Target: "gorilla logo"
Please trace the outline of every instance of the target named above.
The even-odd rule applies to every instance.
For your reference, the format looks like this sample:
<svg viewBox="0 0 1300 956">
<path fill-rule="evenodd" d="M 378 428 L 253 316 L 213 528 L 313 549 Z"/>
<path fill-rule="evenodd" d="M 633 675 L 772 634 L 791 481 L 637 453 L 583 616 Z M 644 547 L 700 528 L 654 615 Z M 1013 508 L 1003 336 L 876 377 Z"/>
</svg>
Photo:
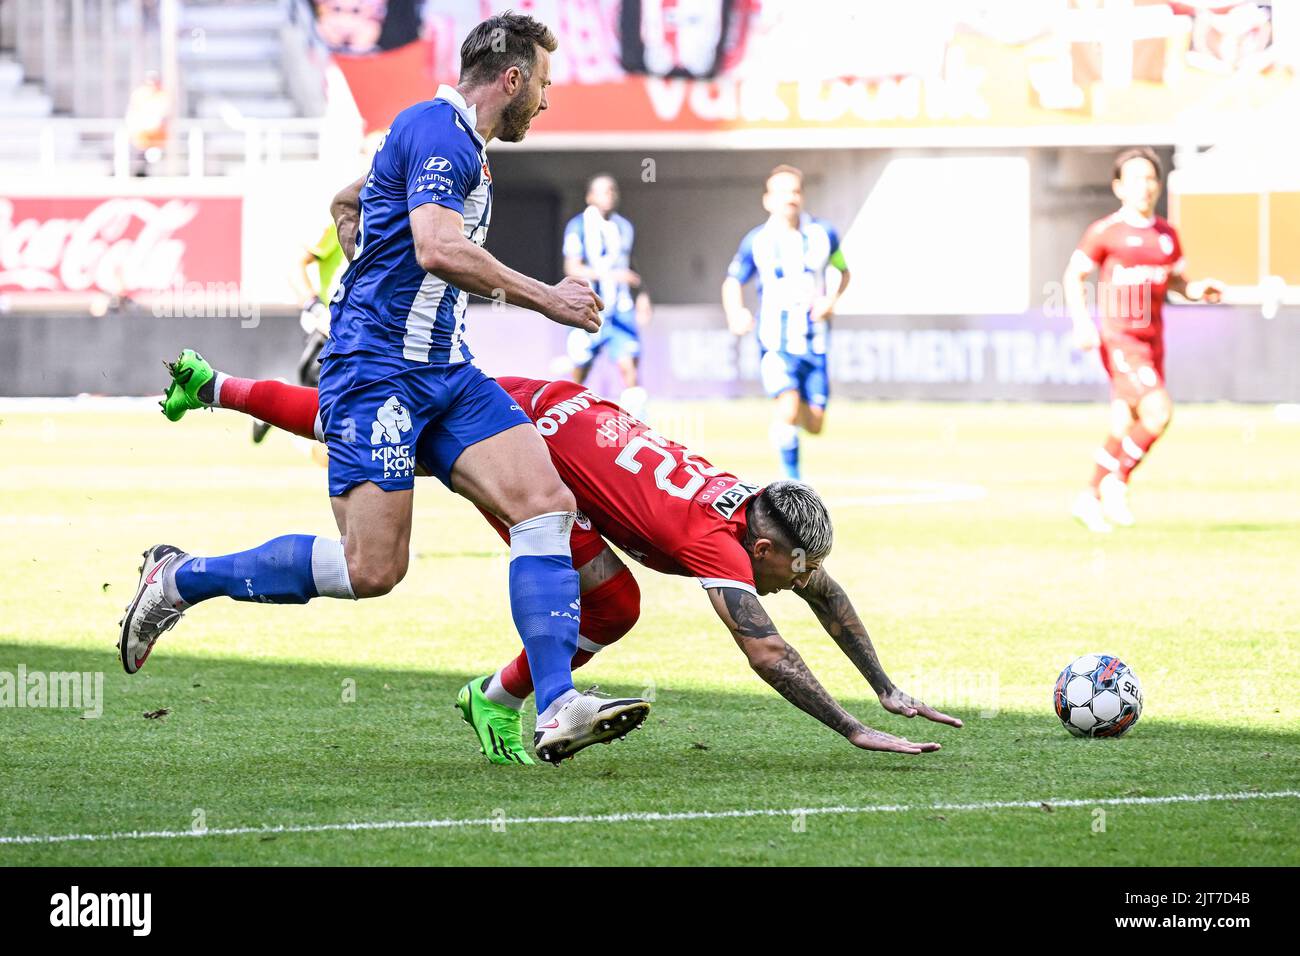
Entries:
<svg viewBox="0 0 1300 956">
<path fill-rule="evenodd" d="M 371 444 L 379 444 L 384 440 L 390 443 L 400 442 L 402 433 L 411 431 L 411 422 L 409 412 L 398 400 L 396 396 L 392 396 L 378 409 L 376 419 L 372 426 Z"/>
</svg>

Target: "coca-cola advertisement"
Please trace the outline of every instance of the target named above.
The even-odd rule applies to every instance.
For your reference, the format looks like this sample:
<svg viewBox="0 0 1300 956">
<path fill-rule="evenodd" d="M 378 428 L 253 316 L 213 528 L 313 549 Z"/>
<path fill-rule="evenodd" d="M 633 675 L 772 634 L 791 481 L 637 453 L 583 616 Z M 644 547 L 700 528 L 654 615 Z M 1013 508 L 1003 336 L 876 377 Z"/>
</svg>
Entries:
<svg viewBox="0 0 1300 956">
<path fill-rule="evenodd" d="M 0 198 L 0 294 L 62 294 L 147 295 L 193 283 L 216 284 L 241 282 L 241 197 L 182 196 L 119 196 L 74 198 L 34 197 Z"/>
</svg>

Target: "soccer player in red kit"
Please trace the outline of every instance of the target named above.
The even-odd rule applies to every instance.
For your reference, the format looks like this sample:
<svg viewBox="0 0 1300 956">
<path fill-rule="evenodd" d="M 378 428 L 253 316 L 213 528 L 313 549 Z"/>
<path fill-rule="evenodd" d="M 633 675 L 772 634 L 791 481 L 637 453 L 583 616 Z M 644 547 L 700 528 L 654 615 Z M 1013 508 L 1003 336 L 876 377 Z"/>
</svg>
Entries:
<svg viewBox="0 0 1300 956">
<path fill-rule="evenodd" d="M 1103 446 L 1097 450 L 1091 484 L 1077 499 L 1072 514 L 1093 532 L 1110 532 L 1112 525 L 1130 526 L 1135 522 L 1127 501 L 1128 478 L 1169 424 L 1173 405 L 1164 383 L 1163 304 L 1168 290 L 1194 301 L 1219 302 L 1223 288 L 1215 280 L 1187 281 L 1178 235 L 1169 223 L 1154 213 L 1161 190 L 1161 162 L 1150 148 L 1123 150 L 1115 160 L 1112 189 L 1122 205 L 1119 211 L 1090 225 L 1069 262 L 1064 277 L 1064 290 L 1073 323 L 1075 347 L 1084 352 L 1097 348 L 1111 383 L 1111 426 Z M 1088 307 L 1085 282 L 1094 269 L 1100 269 L 1097 299 L 1102 320 L 1100 335 Z"/>
<path fill-rule="evenodd" d="M 621 408 L 576 383 L 500 377 L 499 383 L 535 424 L 563 481 L 572 488 L 581 513 L 569 542 L 581 589 L 581 637 L 571 666 L 577 668 L 632 629 L 639 615 L 640 595 L 635 579 L 604 538 L 655 572 L 697 577 L 712 606 L 757 674 L 794 705 L 864 749 L 916 754 L 939 749 L 938 743 L 916 743 L 866 727 L 827 692 L 794 649 L 784 641 L 757 598 L 792 588 L 873 688 L 886 711 L 961 727 L 961 721 L 939 712 L 895 687 L 883 670 L 869 636 L 847 595 L 822 566 L 833 540 L 829 516 L 815 491 L 794 481 L 783 481 L 762 487 L 745 482 L 654 431 Z M 533 763 L 519 742 L 520 708 L 533 689 L 528 657 L 524 653 L 491 675 L 475 678 L 462 687 L 457 704 L 476 732 L 485 755 L 494 763 Z M 202 403 L 244 411 L 285 430 L 315 438 L 316 392 L 308 388 L 219 376 L 220 391 Z M 421 462 L 423 446 L 440 438 L 428 429 L 416 442 L 415 459 Z M 507 542 L 508 530 L 499 519 L 484 515 Z"/>
</svg>

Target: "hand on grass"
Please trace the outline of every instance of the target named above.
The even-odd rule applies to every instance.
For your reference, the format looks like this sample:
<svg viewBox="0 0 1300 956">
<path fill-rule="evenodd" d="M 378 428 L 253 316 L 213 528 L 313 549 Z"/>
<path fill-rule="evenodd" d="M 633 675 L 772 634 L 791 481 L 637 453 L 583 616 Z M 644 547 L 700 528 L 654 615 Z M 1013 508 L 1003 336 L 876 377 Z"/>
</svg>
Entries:
<svg viewBox="0 0 1300 956">
<path fill-rule="evenodd" d="M 940 750 L 940 743 L 918 743 L 864 726 L 859 730 L 848 736 L 849 742 L 862 750 L 914 754 L 918 754 Z"/>
<path fill-rule="evenodd" d="M 910 718 L 920 716 L 932 721 L 959 728 L 964 725 L 960 719 L 942 713 L 895 687 L 888 693 L 880 696 L 881 705 L 889 712 Z"/>
</svg>

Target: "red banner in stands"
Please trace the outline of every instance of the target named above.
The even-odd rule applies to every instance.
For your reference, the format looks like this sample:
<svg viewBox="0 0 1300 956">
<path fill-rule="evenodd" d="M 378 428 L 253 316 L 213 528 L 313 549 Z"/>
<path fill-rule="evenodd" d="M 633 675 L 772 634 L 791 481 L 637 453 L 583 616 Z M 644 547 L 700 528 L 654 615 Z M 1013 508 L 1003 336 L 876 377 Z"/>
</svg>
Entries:
<svg viewBox="0 0 1300 956">
<path fill-rule="evenodd" d="M 789 142 L 805 146 L 1061 144 L 1128 141 L 1207 142 L 1229 134 L 1243 110 L 1282 109 L 1296 89 L 1295 19 L 1279 5 L 1247 0 L 1003 0 L 996 4 L 918 3 L 901 0 L 849 3 L 839 0 L 546 0 L 439 0 L 416 7 L 406 0 L 367 8 L 374 19 L 368 30 L 357 30 L 352 13 L 319 5 L 320 24 L 370 130 L 385 129 L 404 107 L 433 96 L 438 84 L 457 80 L 460 42 L 479 21 L 508 7 L 537 16 L 553 28 L 560 46 L 551 59 L 549 110 L 534 122 L 531 145 L 625 145 L 629 135 L 686 145 L 771 144 L 764 134 L 801 134 Z"/>
<path fill-rule="evenodd" d="M 151 196 L 47 197 L 0 198 L 0 294 L 102 294 L 111 296 L 174 290 L 195 282 L 206 286 L 241 282 L 242 198 L 233 196 Z"/>
</svg>

